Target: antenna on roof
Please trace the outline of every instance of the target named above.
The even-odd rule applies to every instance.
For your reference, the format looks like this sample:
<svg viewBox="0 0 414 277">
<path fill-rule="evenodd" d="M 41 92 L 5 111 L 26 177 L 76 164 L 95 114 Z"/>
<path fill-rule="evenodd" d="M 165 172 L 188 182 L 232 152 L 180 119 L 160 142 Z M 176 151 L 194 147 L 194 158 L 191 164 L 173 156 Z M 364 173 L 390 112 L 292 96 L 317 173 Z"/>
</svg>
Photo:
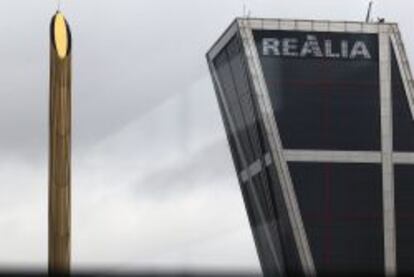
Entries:
<svg viewBox="0 0 414 277">
<path fill-rule="evenodd" d="M 368 10 L 366 16 L 365 22 L 368 23 L 370 22 L 371 18 L 371 14 L 373 3 L 373 1 L 370 1 L 369 3 Z"/>
<path fill-rule="evenodd" d="M 243 7 L 243 17 L 245 18 L 249 18 L 251 14 L 251 12 L 248 8 L 246 4 L 244 2 Z"/>
</svg>

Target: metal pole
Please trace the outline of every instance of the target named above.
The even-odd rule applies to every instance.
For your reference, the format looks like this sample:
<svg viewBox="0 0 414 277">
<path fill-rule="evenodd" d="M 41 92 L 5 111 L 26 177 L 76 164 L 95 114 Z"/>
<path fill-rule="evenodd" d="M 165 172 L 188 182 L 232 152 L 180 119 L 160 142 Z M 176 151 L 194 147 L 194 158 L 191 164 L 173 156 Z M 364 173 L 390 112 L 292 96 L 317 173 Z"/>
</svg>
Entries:
<svg viewBox="0 0 414 277">
<path fill-rule="evenodd" d="M 52 18 L 50 29 L 50 103 L 49 168 L 49 272 L 67 274 L 70 272 L 71 234 L 71 189 L 70 185 L 71 177 L 71 36 L 69 26 L 62 13 L 58 12 Z"/>
<path fill-rule="evenodd" d="M 372 9 L 373 3 L 373 1 L 371 1 L 370 0 L 369 5 L 366 16 L 365 22 L 368 23 L 370 22 Z"/>
</svg>

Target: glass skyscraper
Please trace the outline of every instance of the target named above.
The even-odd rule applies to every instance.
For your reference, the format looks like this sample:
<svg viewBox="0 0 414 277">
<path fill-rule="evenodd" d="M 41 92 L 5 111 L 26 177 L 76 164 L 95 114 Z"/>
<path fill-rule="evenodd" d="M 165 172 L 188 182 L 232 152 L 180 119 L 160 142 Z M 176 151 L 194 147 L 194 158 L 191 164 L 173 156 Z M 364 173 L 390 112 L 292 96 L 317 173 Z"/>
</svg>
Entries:
<svg viewBox="0 0 414 277">
<path fill-rule="evenodd" d="M 414 140 L 414 84 L 398 26 L 393 23 L 373 23 L 239 18 L 235 20 L 208 52 L 207 58 L 215 87 L 216 93 L 256 246 L 265 276 L 331 274 L 414 274 Z"/>
</svg>

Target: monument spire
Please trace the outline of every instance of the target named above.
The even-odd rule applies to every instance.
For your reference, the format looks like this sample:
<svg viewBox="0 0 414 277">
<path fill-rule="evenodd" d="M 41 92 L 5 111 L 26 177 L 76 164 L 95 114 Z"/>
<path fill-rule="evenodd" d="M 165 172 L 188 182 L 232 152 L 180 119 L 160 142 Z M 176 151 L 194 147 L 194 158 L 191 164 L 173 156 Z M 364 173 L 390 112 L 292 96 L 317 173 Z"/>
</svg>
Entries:
<svg viewBox="0 0 414 277">
<path fill-rule="evenodd" d="M 49 273 L 61 273 L 68 274 L 70 270 L 71 236 L 71 121 L 71 51 L 72 45 L 70 28 L 63 14 L 59 10 L 52 18 L 50 29 L 50 85 L 49 152 L 49 261 Z"/>
</svg>

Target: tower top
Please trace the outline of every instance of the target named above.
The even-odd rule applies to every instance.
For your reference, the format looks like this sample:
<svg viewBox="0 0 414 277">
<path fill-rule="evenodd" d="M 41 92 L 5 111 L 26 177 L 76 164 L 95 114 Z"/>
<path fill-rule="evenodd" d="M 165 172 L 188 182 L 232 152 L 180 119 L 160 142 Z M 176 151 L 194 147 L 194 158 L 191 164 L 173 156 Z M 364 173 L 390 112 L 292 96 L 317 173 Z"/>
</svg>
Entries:
<svg viewBox="0 0 414 277">
<path fill-rule="evenodd" d="M 59 10 L 55 15 L 52 20 L 52 30 L 51 28 L 53 43 L 54 45 L 60 59 L 61 58 L 62 59 L 66 57 L 70 51 L 70 31 L 69 26 L 63 14 Z"/>
</svg>

